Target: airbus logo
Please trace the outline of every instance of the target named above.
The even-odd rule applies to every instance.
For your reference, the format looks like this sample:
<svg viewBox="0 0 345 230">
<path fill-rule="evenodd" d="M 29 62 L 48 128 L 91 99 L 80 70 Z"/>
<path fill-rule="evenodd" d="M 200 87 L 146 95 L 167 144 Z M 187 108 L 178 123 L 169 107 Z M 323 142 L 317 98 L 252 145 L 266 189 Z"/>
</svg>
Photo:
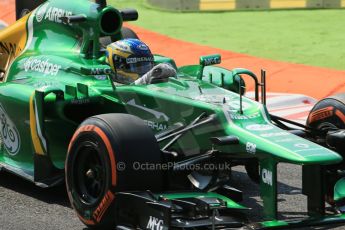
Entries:
<svg viewBox="0 0 345 230">
<path fill-rule="evenodd" d="M 39 23 L 43 21 L 43 19 L 58 23 L 62 23 L 64 22 L 60 19 L 63 17 L 67 17 L 72 15 L 74 14 L 70 11 L 63 9 L 62 9 L 55 7 L 49 7 L 49 3 L 46 3 L 39 8 L 36 14 L 36 19 Z"/>
</svg>

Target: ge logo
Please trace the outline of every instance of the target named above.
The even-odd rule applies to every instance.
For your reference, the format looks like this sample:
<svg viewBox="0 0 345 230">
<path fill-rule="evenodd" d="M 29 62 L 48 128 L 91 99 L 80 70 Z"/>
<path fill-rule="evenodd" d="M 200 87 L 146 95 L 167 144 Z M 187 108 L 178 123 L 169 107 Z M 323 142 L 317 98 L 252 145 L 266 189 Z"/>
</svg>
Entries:
<svg viewBox="0 0 345 230">
<path fill-rule="evenodd" d="M 249 142 L 247 142 L 246 147 L 246 151 L 251 154 L 255 154 L 256 152 L 256 144 Z"/>
</svg>

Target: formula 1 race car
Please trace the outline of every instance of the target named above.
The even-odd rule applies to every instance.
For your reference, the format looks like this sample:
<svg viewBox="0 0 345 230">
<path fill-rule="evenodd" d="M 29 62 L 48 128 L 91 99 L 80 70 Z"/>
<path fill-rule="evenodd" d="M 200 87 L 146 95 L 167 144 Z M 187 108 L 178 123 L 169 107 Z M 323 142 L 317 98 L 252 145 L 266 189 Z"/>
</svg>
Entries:
<svg viewBox="0 0 345 230">
<path fill-rule="evenodd" d="M 178 68 L 173 59 L 155 54 L 155 64 L 168 63 L 176 69 L 177 75 L 167 81 L 146 85 L 125 85 L 114 81 L 116 74 L 100 57 L 105 56 L 104 43 L 137 36 L 133 31 L 122 27 L 123 21 L 137 20 L 139 14 L 134 10 L 119 10 L 107 5 L 105 1 L 72 0 L 48 0 L 11 26 L 0 31 L 0 97 L 1 137 L 0 168 L 23 177 L 41 187 L 50 187 L 66 182 L 68 195 L 72 206 L 83 223 L 92 228 L 143 229 L 197 229 L 262 228 L 293 227 L 340 223 L 345 222 L 345 186 L 343 157 L 345 148 L 345 97 L 341 95 L 325 99 L 316 104 L 309 116 L 305 126 L 268 113 L 266 106 L 266 75 L 262 70 L 260 82 L 254 72 L 244 69 L 229 70 L 214 66 L 222 61 L 219 55 L 202 56 L 198 65 L 183 66 Z M 290 221 L 277 219 L 277 164 L 283 162 L 303 166 L 302 193 L 308 197 L 308 218 Z M 231 166 L 245 165 L 248 175 L 260 185 L 260 195 L 263 201 L 264 220 L 259 223 L 246 223 L 239 217 L 249 209 L 240 204 L 242 192 L 230 186 Z M 244 74 L 254 79 L 255 91 L 254 100 L 245 97 Z"/>
</svg>

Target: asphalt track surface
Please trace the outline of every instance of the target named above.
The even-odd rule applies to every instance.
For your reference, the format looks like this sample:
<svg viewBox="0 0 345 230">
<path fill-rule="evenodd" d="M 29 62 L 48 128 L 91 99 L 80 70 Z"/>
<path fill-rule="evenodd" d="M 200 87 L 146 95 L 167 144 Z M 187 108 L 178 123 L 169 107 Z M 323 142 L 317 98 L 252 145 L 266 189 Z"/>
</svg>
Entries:
<svg viewBox="0 0 345 230">
<path fill-rule="evenodd" d="M 87 229 L 78 219 L 70 206 L 64 186 L 47 189 L 42 189 L 35 186 L 31 183 L 5 172 L 0 172 L 0 230 L 85 230 Z M 280 182 L 278 185 L 280 218 L 287 218 L 304 217 L 306 209 L 306 200 L 305 196 L 301 195 L 301 168 L 298 166 L 283 164 L 278 167 L 279 177 Z M 232 174 L 232 181 L 231 185 L 243 191 L 244 193 L 244 200 L 243 204 L 254 209 L 247 212 L 248 216 L 254 221 L 258 221 L 262 212 L 262 204 L 258 196 L 258 186 L 250 180 L 244 172 L 242 167 L 236 167 Z M 308 228 L 303 229 L 345 229 L 345 227 L 326 226 L 328 227 Z"/>
</svg>

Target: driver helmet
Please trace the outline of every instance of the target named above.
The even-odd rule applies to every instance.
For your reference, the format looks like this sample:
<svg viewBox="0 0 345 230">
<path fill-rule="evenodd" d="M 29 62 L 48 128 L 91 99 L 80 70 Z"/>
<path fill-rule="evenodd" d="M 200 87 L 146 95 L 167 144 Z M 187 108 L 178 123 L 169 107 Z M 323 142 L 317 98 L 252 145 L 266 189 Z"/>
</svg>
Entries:
<svg viewBox="0 0 345 230">
<path fill-rule="evenodd" d="M 148 46 L 143 42 L 137 39 L 124 39 L 113 43 L 107 46 L 107 61 L 108 63 L 116 74 L 117 80 L 123 83 L 132 83 L 136 80 L 141 77 L 149 71 L 154 67 L 154 58 Z"/>
</svg>

